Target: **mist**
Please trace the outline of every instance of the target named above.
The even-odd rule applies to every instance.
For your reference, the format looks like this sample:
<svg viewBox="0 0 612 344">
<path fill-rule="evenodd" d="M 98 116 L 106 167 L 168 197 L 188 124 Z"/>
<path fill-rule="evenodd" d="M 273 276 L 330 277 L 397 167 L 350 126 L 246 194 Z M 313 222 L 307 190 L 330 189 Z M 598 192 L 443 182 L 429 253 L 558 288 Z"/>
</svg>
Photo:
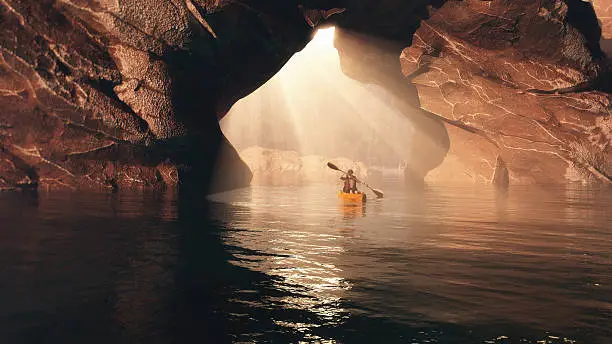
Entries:
<svg viewBox="0 0 612 344">
<path fill-rule="evenodd" d="M 314 166 L 305 167 L 305 161 L 316 164 L 323 164 L 326 159 L 339 161 L 346 168 L 357 168 L 363 177 L 375 170 L 398 169 L 405 163 L 407 147 L 411 144 L 411 138 L 414 128 L 401 112 L 394 108 L 392 96 L 378 85 L 366 85 L 351 79 L 342 73 L 338 52 L 333 45 L 334 28 L 319 29 L 313 39 L 302 51 L 294 55 L 276 75 L 254 92 L 236 103 L 220 123 L 223 132 L 254 173 L 255 181 L 262 169 L 274 169 L 271 163 L 261 161 L 274 159 L 279 171 L 300 170 L 302 177 L 290 178 L 277 184 L 300 184 L 293 179 L 307 180 L 319 178 L 313 174 L 322 173 Z M 299 165 L 290 168 L 293 163 Z"/>
</svg>

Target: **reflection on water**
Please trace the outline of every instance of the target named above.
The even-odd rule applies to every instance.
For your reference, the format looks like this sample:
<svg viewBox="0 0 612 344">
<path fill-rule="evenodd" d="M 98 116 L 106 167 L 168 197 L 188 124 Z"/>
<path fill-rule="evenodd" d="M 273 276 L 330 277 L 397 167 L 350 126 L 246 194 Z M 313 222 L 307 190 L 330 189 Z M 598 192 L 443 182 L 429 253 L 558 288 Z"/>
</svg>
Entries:
<svg viewBox="0 0 612 344">
<path fill-rule="evenodd" d="M 280 325 L 295 328 L 304 333 L 304 339 L 315 338 L 352 342 L 358 339 L 361 326 L 367 326 L 367 332 L 385 328 L 378 336 L 395 340 L 440 341 L 455 339 L 461 342 L 506 342 L 522 340 L 547 340 L 560 343 L 585 338 L 592 341 L 606 340 L 610 334 L 612 303 L 612 282 L 609 247 L 612 239 L 608 206 L 612 196 L 608 190 L 569 189 L 555 190 L 521 189 L 502 194 L 489 189 L 458 188 L 426 190 L 416 195 L 390 191 L 386 199 L 369 201 L 364 207 L 339 205 L 333 197 L 325 197 L 325 187 L 300 190 L 298 198 L 291 189 L 257 187 L 245 191 L 217 196 L 216 201 L 248 207 L 249 212 L 239 214 L 228 221 L 224 239 L 229 245 L 250 249 L 246 255 L 236 255 L 235 264 L 279 278 L 275 287 L 291 292 L 291 296 L 276 301 L 279 308 L 307 310 L 315 319 L 309 322 L 275 319 Z M 218 216 L 221 221 L 229 220 L 225 213 Z M 339 334 L 329 328 L 346 329 Z"/>
<path fill-rule="evenodd" d="M 354 219 L 360 217 L 362 217 L 366 215 L 366 208 L 365 204 L 361 205 L 341 204 L 340 203 L 339 207 L 345 219 Z"/>
<path fill-rule="evenodd" d="M 608 343 L 612 334 L 612 264 L 611 189 L 574 188 L 550 189 L 513 189 L 505 195 L 490 189 L 442 187 L 406 192 L 388 185 L 385 199 L 370 198 L 364 206 L 342 206 L 329 186 L 298 188 L 257 187 L 214 196 L 209 202 L 198 195 L 152 194 L 0 194 L 2 240 L 0 246 L 0 337 L 3 343 L 248 343 L 375 343 Z"/>
<path fill-rule="evenodd" d="M 344 253 L 344 249 L 340 244 L 341 234 L 330 232 L 323 228 L 313 231 L 309 229 L 320 226 L 320 217 L 315 213 L 309 213 L 308 209 L 315 194 L 306 197 L 302 189 L 299 196 L 291 200 L 285 197 L 285 204 L 280 204 L 277 212 L 275 203 L 276 195 L 268 189 L 255 188 L 247 191 L 249 197 L 238 197 L 243 200 L 247 199 L 251 210 L 232 218 L 231 226 L 224 237 L 227 244 L 233 247 L 249 248 L 248 255 L 230 251 L 236 259 L 232 262 L 239 266 L 265 273 L 273 278 L 275 289 L 287 292 L 284 296 L 267 296 L 263 301 L 268 305 L 287 310 L 296 310 L 308 312 L 310 317 L 297 319 L 285 318 L 273 319 L 275 324 L 304 334 L 304 340 L 323 339 L 313 334 L 312 329 L 319 327 L 333 327 L 341 324 L 348 314 L 342 307 L 341 300 L 350 285 L 344 278 L 343 270 L 336 266 Z M 341 208 L 345 216 L 357 216 L 358 207 L 353 206 L 351 210 Z M 306 204 L 301 202 L 307 198 Z M 291 228 L 286 226 L 291 222 Z M 260 206 L 262 211 L 257 211 Z"/>
</svg>

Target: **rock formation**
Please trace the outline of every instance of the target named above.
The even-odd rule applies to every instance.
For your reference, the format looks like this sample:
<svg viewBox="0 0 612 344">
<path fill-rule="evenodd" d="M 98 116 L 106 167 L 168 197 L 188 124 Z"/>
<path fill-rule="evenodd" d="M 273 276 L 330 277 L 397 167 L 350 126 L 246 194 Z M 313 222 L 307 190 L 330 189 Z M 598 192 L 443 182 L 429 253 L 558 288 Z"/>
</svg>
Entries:
<svg viewBox="0 0 612 344">
<path fill-rule="evenodd" d="M 602 50 L 609 56 L 612 56 L 612 0 L 591 0 L 592 3 L 601 27 L 602 29 L 602 36 L 600 41 Z"/>
<path fill-rule="evenodd" d="M 246 167 L 231 149 L 223 149 L 227 145 L 216 121 L 236 100 L 248 94 L 276 72 L 285 61 L 308 41 L 312 30 L 296 4 L 280 1 L 260 1 L 249 4 L 221 1 L 163 0 L 90 1 L 82 0 L 1 0 L 0 4 L 1 26 L 2 109 L 0 115 L 0 186 L 57 188 L 157 186 L 175 185 L 179 182 L 202 185 L 205 192 L 220 151 L 229 152 L 224 161 L 235 161 L 231 174 L 246 177 L 238 185 L 245 185 L 250 178 Z"/>
<path fill-rule="evenodd" d="M 403 50 L 402 61 L 404 73 L 418 89 L 422 107 L 445 121 L 451 142 L 449 154 L 457 156 L 466 166 L 466 172 L 482 182 L 493 182 L 495 171 L 503 164 L 509 171 L 510 183 L 556 183 L 570 181 L 598 181 L 611 183 L 612 169 L 609 64 L 599 47 L 600 29 L 590 4 L 582 1 L 522 1 L 502 2 L 463 1 L 449 2 L 425 21 L 416 33 L 413 45 Z"/>
<path fill-rule="evenodd" d="M 59 188 L 116 188 L 173 186 L 182 183 L 201 186 L 208 193 L 215 168 L 219 179 L 230 175 L 234 178 L 217 183 L 217 190 L 248 184 L 251 174 L 222 135 L 217 122 L 237 100 L 252 92 L 278 71 L 287 60 L 307 43 L 318 25 L 335 25 L 338 29 L 337 45 L 345 74 L 361 82 L 379 84 L 394 93 L 396 101 L 420 133 L 409 151 L 408 179 L 418 182 L 441 163 L 448 151 L 476 178 L 491 183 L 495 170 L 507 168 L 510 183 L 542 183 L 575 180 L 610 181 L 611 136 L 609 72 L 608 60 L 599 48 L 600 30 L 591 4 L 578 0 L 504 1 L 292 0 L 0 0 L 0 188 L 30 187 Z M 596 4 L 604 14 L 606 0 L 597 0 Z"/>
</svg>

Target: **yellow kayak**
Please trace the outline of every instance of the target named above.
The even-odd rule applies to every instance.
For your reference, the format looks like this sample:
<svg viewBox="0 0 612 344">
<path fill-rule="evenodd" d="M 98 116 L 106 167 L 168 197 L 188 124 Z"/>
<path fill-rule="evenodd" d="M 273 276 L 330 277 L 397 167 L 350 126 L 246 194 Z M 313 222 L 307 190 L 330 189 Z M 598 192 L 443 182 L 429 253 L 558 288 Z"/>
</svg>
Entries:
<svg viewBox="0 0 612 344">
<path fill-rule="evenodd" d="M 342 191 L 338 191 L 338 193 L 339 199 L 345 203 L 351 203 L 356 204 L 365 203 L 367 198 L 365 194 L 366 193 L 359 193 L 355 194 L 349 193 L 345 193 Z"/>
</svg>

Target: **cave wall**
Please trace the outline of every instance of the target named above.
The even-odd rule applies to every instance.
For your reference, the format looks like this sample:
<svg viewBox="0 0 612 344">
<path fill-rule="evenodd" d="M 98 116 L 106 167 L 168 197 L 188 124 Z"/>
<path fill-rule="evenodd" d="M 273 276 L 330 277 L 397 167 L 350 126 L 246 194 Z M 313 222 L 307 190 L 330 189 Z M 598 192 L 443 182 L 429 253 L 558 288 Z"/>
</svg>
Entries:
<svg viewBox="0 0 612 344">
<path fill-rule="evenodd" d="M 247 4 L 223 1 L 175 0 L 156 1 L 138 0 L 107 1 L 65 0 L 1 0 L 0 5 L 0 78 L 2 86 L 0 96 L 0 188 L 33 187 L 78 189 L 91 187 L 112 188 L 174 186 L 181 182 L 201 184 L 206 193 L 215 165 L 231 166 L 234 182 L 220 181 L 224 188 L 249 184 L 250 172 L 221 134 L 217 121 L 236 100 L 248 94 L 271 76 L 310 39 L 312 31 L 297 4 L 284 1 L 252 1 Z"/>
<path fill-rule="evenodd" d="M 611 4 L 604 0 L 594 1 L 594 7 L 586 1 L 488 1 L 466 0 L 443 2 L 429 8 L 429 13 L 421 16 L 422 22 L 413 39 L 399 36 L 363 34 L 369 29 L 355 30 L 344 27 L 337 35 L 336 41 L 345 74 L 364 83 L 378 83 L 397 95 L 398 105 L 418 129 L 415 145 L 407 148 L 406 156 L 411 163 L 406 172 L 407 181 L 418 181 L 427 176 L 427 181 L 493 184 L 504 187 L 510 184 L 540 184 L 578 182 L 612 183 L 612 167 L 610 100 L 610 62 L 605 53 L 610 18 L 608 14 Z M 400 60 L 402 77 L 397 76 L 397 44 L 403 44 Z M 337 22 L 341 28 L 344 21 L 340 18 Z M 370 11 L 375 16 L 376 8 Z"/>
<path fill-rule="evenodd" d="M 591 4 L 580 1 L 476 1 L 260 0 L 240 1 L 218 0 L 0 0 L 0 188 L 41 187 L 53 189 L 157 187 L 198 184 L 207 193 L 214 170 L 231 170 L 234 179 L 220 182 L 222 190 L 248 184 L 251 174 L 219 130 L 218 121 L 236 101 L 252 92 L 277 72 L 290 57 L 305 46 L 317 25 L 337 25 L 339 34 L 336 39 L 344 73 L 364 83 L 376 83 L 388 89 L 419 132 L 415 146 L 407 148 L 409 180 L 418 181 L 440 164 L 449 151 L 475 179 L 491 182 L 506 171 L 511 183 L 542 183 L 575 180 L 610 181 L 609 61 L 599 48 L 600 31 Z M 595 7 L 606 12 L 605 0 L 598 0 Z M 220 179 L 231 173 L 216 173 Z"/>
<path fill-rule="evenodd" d="M 120 0 L 0 0 L 0 60 L 2 91 L 0 95 L 0 189 L 41 187 L 49 189 L 164 187 L 185 183 L 189 185 L 198 184 L 207 192 L 216 166 L 231 169 L 233 173 L 216 173 L 218 179 L 231 175 L 234 179 L 220 182 L 224 189 L 248 184 L 251 174 L 222 134 L 217 123 L 237 100 L 249 94 L 276 73 L 289 58 L 309 41 L 317 24 L 350 8 L 351 16 L 344 17 L 346 27 L 367 32 L 377 29 L 375 34 L 411 37 L 429 1 L 414 1 L 403 5 L 389 0 L 384 4 L 402 14 L 386 25 L 371 25 L 368 18 L 372 9 L 382 8 L 369 1 L 266 0 L 236 1 L 212 0 Z"/>
<path fill-rule="evenodd" d="M 403 46 L 402 41 L 392 41 L 378 37 L 374 37 L 344 28 L 337 28 L 334 44 L 339 53 L 342 71 L 348 76 L 360 82 L 380 85 L 385 88 L 389 95 L 393 106 L 401 111 L 411 123 L 414 129 L 411 138 L 411 145 L 405 148 L 404 159 L 407 163 L 405 172 L 406 182 L 413 185 L 418 185 L 422 184 L 427 173 L 441 164 L 449 149 L 449 138 L 443 123 L 438 119 L 424 114 L 420 109 L 420 101 L 416 87 L 405 78 L 402 72 L 399 56 Z M 407 37 L 404 42 L 410 41 Z"/>
<path fill-rule="evenodd" d="M 609 56 L 612 56 L 612 0 L 591 0 L 592 3 L 601 27 L 602 31 L 602 36 L 600 42 L 602 50 Z"/>
<path fill-rule="evenodd" d="M 591 4 L 580 1 L 487 1 L 466 0 L 448 2 L 421 25 L 416 34 L 413 45 L 405 49 L 401 56 L 404 75 L 417 87 L 422 107 L 445 121 L 451 142 L 449 154 L 464 165 L 456 173 L 468 176 L 476 183 L 493 183 L 500 169 L 507 169 L 510 184 L 532 184 L 563 183 L 572 181 L 610 183 L 612 174 L 610 83 L 610 62 L 600 49 L 599 43 L 601 30 Z"/>
</svg>

